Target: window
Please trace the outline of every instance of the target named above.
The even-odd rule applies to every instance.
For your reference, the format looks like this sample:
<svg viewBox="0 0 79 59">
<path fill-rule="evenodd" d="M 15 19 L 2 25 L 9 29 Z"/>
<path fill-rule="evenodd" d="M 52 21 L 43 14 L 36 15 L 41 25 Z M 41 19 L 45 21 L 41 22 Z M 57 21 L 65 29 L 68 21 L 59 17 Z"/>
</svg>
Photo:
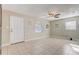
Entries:
<svg viewBox="0 0 79 59">
<path fill-rule="evenodd" d="M 65 25 L 65 29 L 68 30 L 76 30 L 76 21 L 68 21 L 70 22 L 66 22 Z"/>
<path fill-rule="evenodd" d="M 43 27 L 42 24 L 36 24 L 35 27 L 35 32 L 39 33 L 43 31 Z"/>
</svg>

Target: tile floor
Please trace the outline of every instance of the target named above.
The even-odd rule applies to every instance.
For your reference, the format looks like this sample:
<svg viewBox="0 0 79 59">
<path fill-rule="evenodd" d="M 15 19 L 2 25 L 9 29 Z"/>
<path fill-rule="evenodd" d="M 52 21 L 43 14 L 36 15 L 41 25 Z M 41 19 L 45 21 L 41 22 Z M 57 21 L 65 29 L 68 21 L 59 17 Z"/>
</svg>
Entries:
<svg viewBox="0 0 79 59">
<path fill-rule="evenodd" d="M 78 55 L 79 53 L 79 46 L 78 42 L 71 41 L 63 39 L 62 39 L 49 38 L 45 39 L 33 40 L 29 41 L 20 43 L 12 45 L 7 46 L 2 48 L 2 54 L 5 55 Z"/>
</svg>

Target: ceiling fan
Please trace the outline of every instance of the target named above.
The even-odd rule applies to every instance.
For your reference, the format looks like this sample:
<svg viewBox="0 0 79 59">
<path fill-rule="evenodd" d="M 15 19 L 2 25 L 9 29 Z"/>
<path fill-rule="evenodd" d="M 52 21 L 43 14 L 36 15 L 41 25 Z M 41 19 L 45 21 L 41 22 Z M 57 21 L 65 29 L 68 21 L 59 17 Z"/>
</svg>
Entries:
<svg viewBox="0 0 79 59">
<path fill-rule="evenodd" d="M 59 18 L 60 13 L 56 12 L 58 11 L 51 10 L 49 11 L 48 12 L 48 16 L 50 17 Z"/>
<path fill-rule="evenodd" d="M 41 18 L 47 18 L 45 19 L 53 18 L 51 19 L 55 18 L 59 18 L 61 14 L 55 10 L 52 9 L 48 11 L 47 15 L 40 17 Z"/>
</svg>

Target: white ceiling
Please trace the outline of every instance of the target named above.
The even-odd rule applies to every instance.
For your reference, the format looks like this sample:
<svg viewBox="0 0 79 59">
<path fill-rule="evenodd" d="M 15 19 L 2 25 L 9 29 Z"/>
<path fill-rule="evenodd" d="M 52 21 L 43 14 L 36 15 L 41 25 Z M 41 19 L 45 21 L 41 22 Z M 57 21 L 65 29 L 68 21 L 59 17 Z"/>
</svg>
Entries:
<svg viewBox="0 0 79 59">
<path fill-rule="evenodd" d="M 77 4 L 3 4 L 2 7 L 4 9 L 16 12 L 24 14 L 35 17 L 40 18 L 51 20 L 57 20 L 55 18 L 51 18 L 47 17 L 48 13 L 48 12 L 50 9 L 54 9 L 54 10 L 59 12 L 61 15 L 59 16 L 61 17 L 57 19 L 65 18 L 74 16 L 78 16 L 79 14 L 79 5 Z"/>
</svg>

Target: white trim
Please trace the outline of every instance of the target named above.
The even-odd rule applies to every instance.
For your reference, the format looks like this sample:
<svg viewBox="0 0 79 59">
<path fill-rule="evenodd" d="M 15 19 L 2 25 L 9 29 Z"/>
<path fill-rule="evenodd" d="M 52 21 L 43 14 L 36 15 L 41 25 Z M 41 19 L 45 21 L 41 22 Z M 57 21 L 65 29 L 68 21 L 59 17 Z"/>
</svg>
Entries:
<svg viewBox="0 0 79 59">
<path fill-rule="evenodd" d="M 36 40 L 41 39 L 50 38 L 47 36 L 42 36 L 44 37 L 39 37 L 31 39 L 23 40 L 27 42 L 27 41 Z M 3 44 L 2 43 L 1 48 L 12 44 L 10 43 L 6 43 L 8 44 Z"/>
</svg>

